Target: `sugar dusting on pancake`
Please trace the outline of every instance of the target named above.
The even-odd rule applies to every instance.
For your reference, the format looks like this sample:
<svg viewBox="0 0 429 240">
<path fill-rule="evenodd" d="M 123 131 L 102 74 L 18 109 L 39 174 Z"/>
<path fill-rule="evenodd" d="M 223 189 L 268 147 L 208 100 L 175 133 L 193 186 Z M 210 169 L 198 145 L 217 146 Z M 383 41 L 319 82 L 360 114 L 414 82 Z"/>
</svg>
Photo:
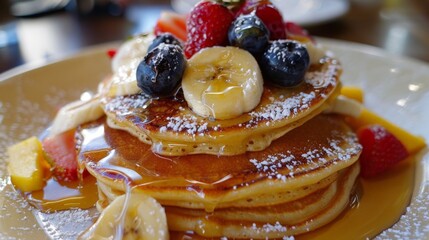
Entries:
<svg viewBox="0 0 429 240">
<path fill-rule="evenodd" d="M 141 94 L 113 97 L 105 96 L 101 102 L 108 117 L 108 122 L 111 127 L 125 130 L 138 137 L 141 141 L 152 145 L 152 151 L 164 155 L 175 156 L 201 153 L 219 155 L 230 155 L 239 154 L 249 151 L 259 151 L 269 146 L 271 142 L 325 110 L 338 94 L 340 86 L 339 79 L 341 68 L 337 60 L 330 58 L 325 58 L 320 64 L 311 66 L 305 78 L 305 82 L 295 88 L 281 88 L 266 84 L 260 104 L 253 110 L 234 119 L 223 120 L 205 119 L 192 112 L 180 94 L 174 99 L 150 99 Z"/>
</svg>

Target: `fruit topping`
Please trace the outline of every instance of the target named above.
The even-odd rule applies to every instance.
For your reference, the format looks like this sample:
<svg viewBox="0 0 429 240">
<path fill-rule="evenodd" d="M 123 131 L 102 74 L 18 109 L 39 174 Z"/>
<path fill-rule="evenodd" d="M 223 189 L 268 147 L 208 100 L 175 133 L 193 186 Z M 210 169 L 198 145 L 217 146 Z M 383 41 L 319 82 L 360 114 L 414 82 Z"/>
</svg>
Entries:
<svg viewBox="0 0 429 240">
<path fill-rule="evenodd" d="M 197 114 L 204 117 L 219 119 L 228 119 L 236 117 L 255 108 L 259 104 L 263 89 L 263 79 L 257 62 L 249 52 L 235 47 L 213 47 L 202 50 L 189 59 L 187 67 L 182 80 L 182 87 L 185 98 L 190 108 Z"/>
<path fill-rule="evenodd" d="M 138 87 L 142 89 L 143 93 L 151 97 L 157 98 L 162 97 L 168 97 L 174 95 L 179 87 L 186 64 L 186 60 L 184 57 L 182 49 L 176 45 L 160 43 L 160 45 L 148 53 L 140 63 L 137 68 L 136 75 Z"/>
<path fill-rule="evenodd" d="M 265 80 L 280 86 L 289 87 L 295 86 L 299 84 L 304 80 L 304 76 L 309 66 L 309 55 L 305 46 L 296 41 L 290 40 L 276 40 L 269 44 L 260 58 L 260 66 Z"/>
<path fill-rule="evenodd" d="M 347 118 L 347 123 L 353 127 L 354 129 L 358 129 L 369 125 L 376 124 L 383 126 L 385 128 L 397 138 L 399 139 L 401 143 L 405 146 L 409 154 L 413 154 L 417 152 L 426 146 L 424 138 L 420 136 L 416 136 L 389 121 L 375 113 L 364 107 L 363 107 L 361 112 L 359 116 L 355 118 Z"/>
<path fill-rule="evenodd" d="M 59 134 L 64 132 L 75 128 L 79 125 L 86 122 L 93 121 L 99 118 L 104 115 L 104 112 L 100 105 L 98 97 L 94 97 L 86 101 L 79 100 L 69 103 L 61 108 L 56 115 L 55 119 L 52 123 L 49 133 L 50 136 Z"/>
<path fill-rule="evenodd" d="M 187 40 L 185 44 L 185 54 L 187 58 L 191 57 L 197 52 L 206 47 L 219 46 L 225 46 L 228 42 L 228 30 L 234 18 L 232 12 L 227 8 L 221 4 L 210 1 L 201 1 L 192 9 L 187 20 L 187 29 L 188 31 Z"/>
<path fill-rule="evenodd" d="M 363 90 L 361 88 L 354 86 L 342 86 L 341 91 L 341 95 L 343 95 L 351 99 L 353 99 L 361 103 L 363 103 L 364 98 L 363 94 Z"/>
<path fill-rule="evenodd" d="M 78 239 L 113 239 L 113 237 L 121 239 L 148 239 L 165 240 L 169 239 L 169 235 L 166 216 L 164 208 L 153 198 L 142 193 L 130 192 L 131 193 L 121 195 L 115 198 L 101 213 L 94 225 L 83 233 Z M 119 228 L 121 231 L 117 232 Z"/>
<path fill-rule="evenodd" d="M 117 51 L 116 49 L 110 49 L 108 50 L 107 50 L 106 54 L 108 55 L 111 60 L 115 55 Z"/>
<path fill-rule="evenodd" d="M 308 31 L 303 28 L 297 24 L 293 22 L 285 22 L 284 24 L 286 32 L 286 33 L 289 39 L 291 39 L 303 41 L 313 41 L 314 43 L 314 40 L 308 32 Z"/>
<path fill-rule="evenodd" d="M 154 31 L 155 35 L 157 36 L 163 33 L 170 33 L 174 35 L 179 39 L 183 41 L 186 41 L 187 36 L 186 25 L 186 16 L 173 12 L 169 11 L 163 11 L 160 16 L 155 26 Z"/>
<path fill-rule="evenodd" d="M 228 35 L 229 45 L 239 47 L 250 52 L 252 55 L 257 56 L 264 50 L 268 43 L 269 39 L 269 31 L 262 21 L 254 14 L 240 15 L 232 24 L 229 29 Z"/>
<path fill-rule="evenodd" d="M 57 180 L 64 181 L 73 181 L 78 179 L 78 169 L 77 154 L 75 148 L 76 144 L 75 137 L 75 129 L 63 133 L 46 138 L 42 142 L 43 149 L 45 153 L 47 161 L 53 166 L 53 176 L 57 178 Z"/>
<path fill-rule="evenodd" d="M 162 43 L 176 45 L 182 48 L 182 44 L 173 34 L 169 33 L 163 33 L 159 35 L 158 35 L 149 46 L 147 50 L 147 52 L 149 52 L 158 46 Z"/>
<path fill-rule="evenodd" d="M 11 177 L 12 182 L 16 188 L 24 192 L 29 192 L 42 189 L 44 185 L 45 170 L 49 169 L 49 165 L 46 161 L 43 153 L 42 146 L 39 140 L 35 137 L 31 137 L 8 148 L 7 152 L 9 157 L 8 164 L 8 171 Z"/>
<path fill-rule="evenodd" d="M 363 128 L 358 131 L 358 135 L 359 141 L 363 147 L 362 153 L 359 160 L 361 167 L 361 175 L 364 177 L 374 177 L 384 172 L 391 167 L 408 156 L 408 152 L 402 143 L 392 134 L 383 127 L 379 125 L 372 125 Z"/>
<path fill-rule="evenodd" d="M 263 22 L 270 31 L 270 40 L 286 39 L 286 34 L 284 25 L 284 21 L 282 16 L 278 9 L 268 0 L 246 0 L 242 7 L 238 12 L 238 15 L 247 14 L 254 12 Z"/>
</svg>

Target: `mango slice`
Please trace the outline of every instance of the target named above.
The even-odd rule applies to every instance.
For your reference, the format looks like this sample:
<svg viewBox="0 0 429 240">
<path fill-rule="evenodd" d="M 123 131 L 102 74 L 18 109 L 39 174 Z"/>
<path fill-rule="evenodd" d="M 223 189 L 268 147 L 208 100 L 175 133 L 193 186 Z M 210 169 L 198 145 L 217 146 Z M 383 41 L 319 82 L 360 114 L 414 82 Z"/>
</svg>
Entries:
<svg viewBox="0 0 429 240">
<path fill-rule="evenodd" d="M 360 87 L 352 86 L 343 86 L 341 89 L 341 90 L 340 94 L 352 99 L 356 100 L 361 103 L 363 103 L 364 98 L 364 94 L 362 89 Z"/>
<path fill-rule="evenodd" d="M 369 125 L 374 124 L 378 124 L 384 127 L 403 143 L 409 153 L 413 154 L 417 152 L 426 146 L 425 140 L 423 137 L 414 135 L 410 133 L 398 126 L 388 121 L 375 113 L 364 107 L 363 106 L 360 116 L 356 118 L 347 118 L 347 122 L 355 129 Z"/>
<path fill-rule="evenodd" d="M 16 188 L 24 192 L 29 192 L 39 190 L 43 188 L 45 183 L 44 177 L 46 170 L 49 166 L 44 157 L 42 146 L 41 142 L 35 137 L 31 137 L 8 148 L 7 151 L 9 159 L 7 168 L 10 175 L 12 183 L 14 184 Z"/>
<path fill-rule="evenodd" d="M 423 137 L 414 135 L 410 133 L 398 126 L 392 123 L 373 112 L 363 106 L 360 116 L 356 118 L 347 118 L 348 123 L 356 130 L 362 127 L 373 124 L 378 124 L 384 127 L 403 143 L 410 154 L 414 154 L 426 146 L 425 140 Z M 364 99 L 364 93 L 362 89 L 358 87 L 352 86 L 343 86 L 341 90 L 341 94 L 347 97 L 358 101 L 362 103 Z"/>
</svg>

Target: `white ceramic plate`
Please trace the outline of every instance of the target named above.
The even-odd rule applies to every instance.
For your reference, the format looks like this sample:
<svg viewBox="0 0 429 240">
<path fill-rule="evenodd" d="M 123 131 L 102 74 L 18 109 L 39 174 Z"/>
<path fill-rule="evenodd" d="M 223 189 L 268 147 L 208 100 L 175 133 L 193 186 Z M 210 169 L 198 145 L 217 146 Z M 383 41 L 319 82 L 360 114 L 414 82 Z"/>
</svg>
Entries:
<svg viewBox="0 0 429 240">
<path fill-rule="evenodd" d="M 98 82 L 110 73 L 109 61 L 104 52 L 116 44 L 111 44 L 88 49 L 77 55 L 53 62 L 20 67 L 0 75 L 0 239 L 8 238 L 29 239 L 48 239 L 48 236 L 57 239 L 75 239 L 77 233 L 86 228 L 93 220 L 91 211 L 74 210 L 51 214 L 40 213 L 31 207 L 17 194 L 12 191 L 5 169 L 5 150 L 7 146 L 33 135 L 40 135 L 49 124 L 59 106 L 79 98 L 84 91 L 94 91 Z M 337 55 L 344 67 L 343 82 L 347 85 L 356 85 L 365 89 L 366 103 L 369 108 L 413 133 L 421 135 L 429 142 L 429 128 L 426 123 L 429 118 L 429 64 L 388 54 L 376 48 L 350 43 L 321 39 L 319 40 Z M 419 162 L 417 166 L 416 182 L 414 188 L 414 194 L 410 207 L 398 223 L 381 235 L 379 239 L 429 239 L 429 151 L 425 149 L 415 157 Z"/>
<path fill-rule="evenodd" d="M 272 0 L 287 21 L 292 21 L 304 26 L 316 25 L 319 24 L 336 19 L 344 15 L 349 9 L 349 0 Z M 172 7 L 176 12 L 184 14 L 188 13 L 199 0 L 172 0 L 171 3 Z"/>
</svg>

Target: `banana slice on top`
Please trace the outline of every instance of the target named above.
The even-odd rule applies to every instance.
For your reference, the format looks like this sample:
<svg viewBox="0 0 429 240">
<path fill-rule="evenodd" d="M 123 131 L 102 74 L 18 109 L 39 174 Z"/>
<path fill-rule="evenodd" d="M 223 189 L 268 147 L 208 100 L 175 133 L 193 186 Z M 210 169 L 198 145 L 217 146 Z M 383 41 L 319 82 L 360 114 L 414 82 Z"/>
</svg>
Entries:
<svg viewBox="0 0 429 240">
<path fill-rule="evenodd" d="M 130 239 L 158 240 L 169 239 L 169 235 L 166 217 L 164 209 L 155 199 L 142 193 L 131 193 L 119 196 L 114 200 L 104 209 L 95 223 L 86 231 L 79 236 L 79 239 Z"/>
<path fill-rule="evenodd" d="M 263 90 L 263 80 L 258 63 L 250 53 L 244 50 L 234 47 L 210 47 L 202 50 L 193 56 L 189 61 L 182 80 L 182 87 L 185 98 L 190 108 L 197 114 L 203 117 L 212 117 L 216 119 L 228 119 L 236 117 L 255 108 L 259 104 Z"/>
</svg>

